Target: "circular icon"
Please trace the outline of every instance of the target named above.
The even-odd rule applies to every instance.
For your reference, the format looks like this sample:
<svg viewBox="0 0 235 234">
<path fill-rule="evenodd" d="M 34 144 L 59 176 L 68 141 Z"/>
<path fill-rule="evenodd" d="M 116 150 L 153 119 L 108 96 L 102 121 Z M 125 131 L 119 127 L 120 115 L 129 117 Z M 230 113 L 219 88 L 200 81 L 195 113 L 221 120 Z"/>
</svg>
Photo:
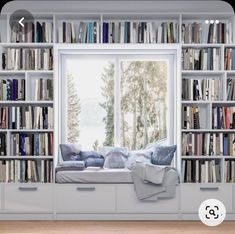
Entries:
<svg viewBox="0 0 235 234">
<path fill-rule="evenodd" d="M 11 30 L 19 35 L 25 35 L 31 32 L 34 28 L 34 19 L 33 15 L 29 12 L 25 10 L 21 9 L 16 11 L 11 14 L 10 19 L 9 21 Z"/>
<path fill-rule="evenodd" d="M 198 213 L 200 219 L 205 225 L 210 226 L 216 226 L 222 223 L 224 220 L 226 216 L 226 209 L 223 203 L 216 199 L 210 199 L 206 200 L 200 205 Z"/>
</svg>

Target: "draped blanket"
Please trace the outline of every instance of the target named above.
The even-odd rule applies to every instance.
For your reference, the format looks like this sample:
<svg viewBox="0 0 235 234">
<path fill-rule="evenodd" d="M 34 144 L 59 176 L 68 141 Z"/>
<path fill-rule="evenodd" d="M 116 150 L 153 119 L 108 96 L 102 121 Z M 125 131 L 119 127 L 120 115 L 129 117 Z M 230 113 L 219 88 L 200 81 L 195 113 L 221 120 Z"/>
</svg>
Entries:
<svg viewBox="0 0 235 234">
<path fill-rule="evenodd" d="M 175 168 L 168 166 L 163 166 L 155 165 L 148 163 L 138 162 L 135 167 L 132 171 L 132 177 L 137 197 L 141 200 L 155 201 L 159 198 L 174 198 L 175 194 L 176 187 L 179 182 L 179 178 L 177 170 Z"/>
</svg>

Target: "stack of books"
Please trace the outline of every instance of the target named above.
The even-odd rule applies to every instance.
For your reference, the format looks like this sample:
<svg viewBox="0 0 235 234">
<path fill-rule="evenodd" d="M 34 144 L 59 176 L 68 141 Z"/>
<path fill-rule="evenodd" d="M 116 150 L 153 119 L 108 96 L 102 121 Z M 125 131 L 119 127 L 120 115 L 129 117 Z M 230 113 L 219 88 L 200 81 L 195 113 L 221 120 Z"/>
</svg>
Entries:
<svg viewBox="0 0 235 234">
<path fill-rule="evenodd" d="M 226 160 L 224 166 L 224 174 L 225 182 L 230 183 L 234 183 L 235 181 L 235 161 L 233 160 Z"/>
<path fill-rule="evenodd" d="M 209 100 L 214 101 L 222 100 L 223 98 L 223 87 L 222 83 L 220 79 L 183 79 L 182 82 L 182 98 L 183 100 L 187 100 L 200 101 L 200 100 L 209 101 Z"/>
<path fill-rule="evenodd" d="M 11 135 L 11 155 L 22 156 L 33 156 L 31 155 L 40 156 L 48 156 L 53 155 L 53 133 L 15 133 Z"/>
<path fill-rule="evenodd" d="M 79 22 L 79 23 L 78 27 L 75 22 L 59 22 L 58 33 L 58 42 L 61 43 L 100 43 L 100 23 L 95 21 L 93 22 Z"/>
<path fill-rule="evenodd" d="M 51 107 L 25 106 L 21 107 L 16 107 L 12 106 L 14 107 L 0 107 L 0 129 L 53 129 L 53 108 Z"/>
<path fill-rule="evenodd" d="M 195 106 L 183 106 L 182 112 L 183 110 L 182 117 L 182 127 L 185 129 L 200 129 L 200 111 L 199 107 Z"/>
<path fill-rule="evenodd" d="M 0 133 L 0 156 L 5 156 L 7 152 L 6 151 L 6 134 L 4 133 Z"/>
<path fill-rule="evenodd" d="M 1 163 L 0 167 L 1 171 L 0 176 L 0 180 L 1 182 L 10 183 L 28 183 L 32 182 L 34 183 L 38 182 L 43 183 L 49 183 L 53 182 L 53 161 L 49 160 L 40 160 L 42 161 L 34 160 L 6 160 Z"/>
<path fill-rule="evenodd" d="M 163 22 L 159 24 L 158 22 L 142 22 L 125 21 L 121 22 L 103 22 L 103 43 L 178 43 L 178 24 L 174 22 Z"/>
<path fill-rule="evenodd" d="M 10 101 L 25 100 L 25 79 L 1 79 L 0 82 L 0 100 L 3 101 Z"/>
<path fill-rule="evenodd" d="M 235 70 L 235 48 L 226 48 L 225 51 L 225 70 Z"/>
<path fill-rule="evenodd" d="M 35 79 L 34 99 L 35 100 L 39 101 L 48 100 L 53 100 L 53 80 L 51 79 L 47 79 L 42 78 L 38 79 Z"/>
<path fill-rule="evenodd" d="M 234 129 L 235 127 L 235 107 L 228 107 L 214 106 L 212 110 L 212 128 L 215 129 Z"/>
<path fill-rule="evenodd" d="M 185 70 L 219 70 L 221 66 L 220 65 L 220 49 L 218 48 L 203 48 L 199 49 L 193 48 L 185 48 L 187 49 L 183 49 L 182 60 L 182 69 Z"/>
<path fill-rule="evenodd" d="M 182 160 L 182 177 L 184 182 L 189 183 L 212 183 L 221 182 L 221 173 L 219 161 L 213 160 Z"/>
<path fill-rule="evenodd" d="M 209 29 L 208 30 L 208 36 L 207 43 L 232 43 L 232 23 L 226 23 L 218 22 L 220 23 L 216 23 L 210 24 L 208 25 Z"/>
<path fill-rule="evenodd" d="M 194 23 L 189 23 L 187 24 L 183 23 L 182 26 L 182 43 L 190 44 L 194 43 L 197 44 L 202 43 L 202 24 L 197 22 L 192 22 Z"/>
<path fill-rule="evenodd" d="M 53 41 L 53 23 L 51 22 L 42 22 L 36 21 L 36 25 L 32 22 L 24 22 L 24 27 L 20 27 L 22 26 L 17 22 L 12 23 L 11 37 L 11 42 L 14 43 L 35 43 L 33 42 L 40 43 L 52 43 Z"/>
<path fill-rule="evenodd" d="M 37 48 L 33 49 L 27 48 L 7 48 L 5 53 L 2 54 L 2 69 L 5 70 L 52 70 L 53 68 L 53 56 L 52 49 L 48 48 Z"/>
<path fill-rule="evenodd" d="M 235 139 L 235 135 L 231 133 L 224 133 L 220 132 L 222 133 L 183 133 L 182 138 L 182 155 L 187 156 L 187 155 L 192 156 L 200 156 L 204 155 L 211 156 L 217 156 L 221 155 L 226 156 L 235 156 L 235 144 L 234 146 Z"/>
<path fill-rule="evenodd" d="M 235 100 L 235 79 L 232 79 L 228 78 L 227 87 L 227 100 Z"/>
</svg>

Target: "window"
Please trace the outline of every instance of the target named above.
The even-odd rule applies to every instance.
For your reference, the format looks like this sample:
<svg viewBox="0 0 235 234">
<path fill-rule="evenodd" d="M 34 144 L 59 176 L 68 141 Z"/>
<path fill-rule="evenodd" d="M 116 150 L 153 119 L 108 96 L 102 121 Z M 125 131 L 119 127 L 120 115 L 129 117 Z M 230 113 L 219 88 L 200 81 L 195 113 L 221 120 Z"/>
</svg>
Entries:
<svg viewBox="0 0 235 234">
<path fill-rule="evenodd" d="M 132 149 L 140 149 L 144 147 L 149 143 L 165 138 L 170 142 L 170 136 L 174 130 L 170 127 L 173 123 L 173 108 L 170 108 L 174 99 L 173 90 L 173 69 L 170 62 L 170 56 L 152 55 L 101 55 L 75 55 L 65 56 L 64 68 L 64 73 L 61 90 L 61 94 L 63 98 L 62 107 L 64 115 L 62 119 L 62 129 L 63 142 L 81 144 L 83 150 L 88 150 L 97 149 L 103 146 L 123 146 Z"/>
</svg>

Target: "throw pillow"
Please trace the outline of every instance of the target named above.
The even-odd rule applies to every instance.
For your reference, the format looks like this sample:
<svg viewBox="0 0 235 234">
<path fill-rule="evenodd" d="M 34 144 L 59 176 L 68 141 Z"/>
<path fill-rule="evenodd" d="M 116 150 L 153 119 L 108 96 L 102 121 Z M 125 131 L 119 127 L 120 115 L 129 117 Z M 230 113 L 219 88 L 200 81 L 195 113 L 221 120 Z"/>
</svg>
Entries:
<svg viewBox="0 0 235 234">
<path fill-rule="evenodd" d="M 152 164 L 159 165 L 170 165 L 172 161 L 173 157 L 177 147 L 176 145 L 171 145 L 173 146 L 160 146 L 156 147 L 152 155 L 151 160 Z"/>
<path fill-rule="evenodd" d="M 61 153 L 63 161 L 72 161 L 76 160 L 77 156 L 80 152 L 81 148 L 80 145 L 76 144 L 60 144 Z"/>
</svg>

